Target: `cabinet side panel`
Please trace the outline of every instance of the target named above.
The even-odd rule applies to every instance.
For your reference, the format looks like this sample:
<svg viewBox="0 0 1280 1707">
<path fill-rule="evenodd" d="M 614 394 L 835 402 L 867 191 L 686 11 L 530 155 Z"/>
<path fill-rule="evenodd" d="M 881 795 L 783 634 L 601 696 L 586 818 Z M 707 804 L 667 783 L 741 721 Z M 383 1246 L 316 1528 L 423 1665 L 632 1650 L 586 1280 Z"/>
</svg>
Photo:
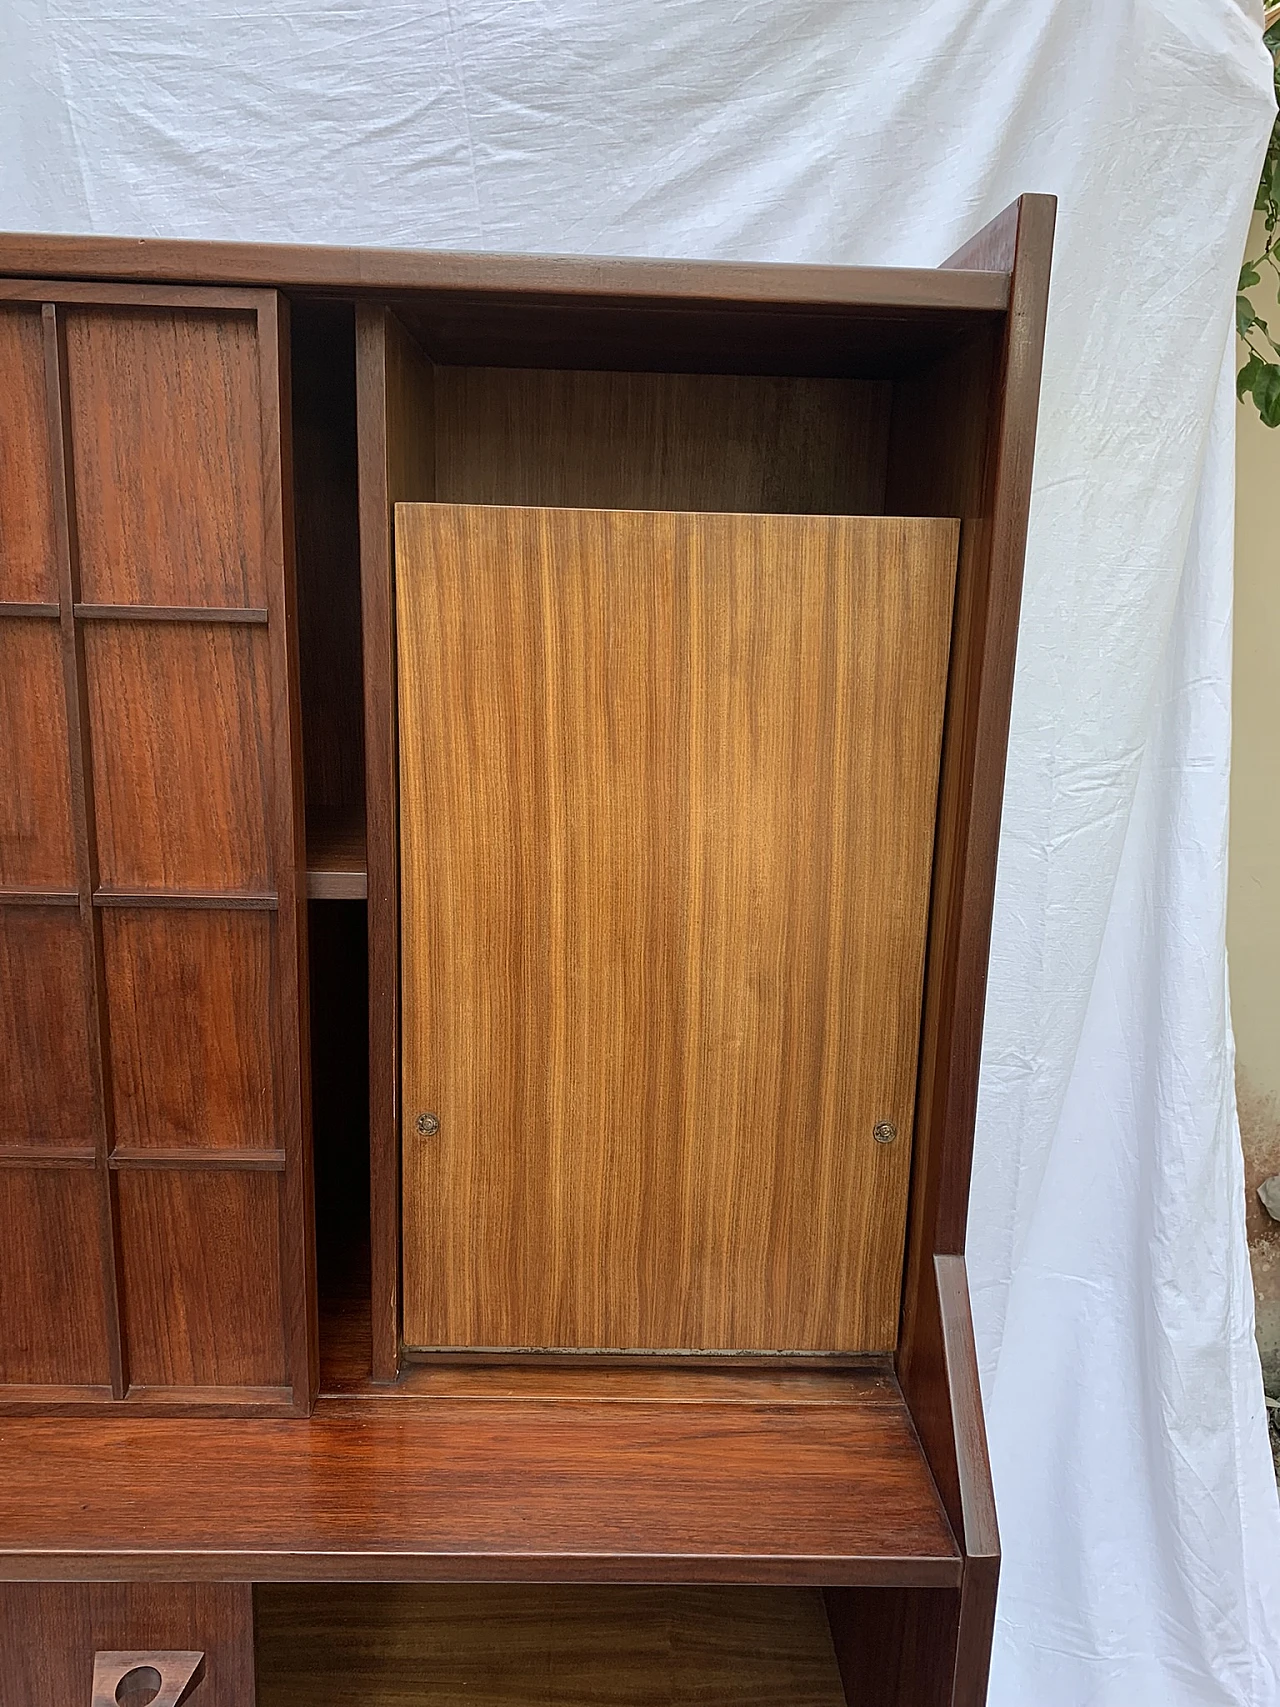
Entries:
<svg viewBox="0 0 1280 1707">
<path fill-rule="evenodd" d="M 952 1707 L 961 1596 L 959 1590 L 938 1588 L 884 1589 L 828 1589 L 824 1593 L 834 1649 L 843 1682 L 846 1707 Z"/>
<path fill-rule="evenodd" d="M 1011 271 L 1009 310 L 998 340 L 984 340 L 896 391 L 888 500 L 912 507 L 948 502 L 963 519 L 936 837 L 910 1212 L 898 1367 L 900 1379 L 954 1529 L 967 1552 L 991 1556 L 995 1539 L 973 1533 L 965 1506 L 934 1256 L 960 1254 L 964 1248 L 999 835 L 1055 212 L 1053 197 L 1023 196 L 948 264 L 960 268 L 998 265 Z"/>
</svg>

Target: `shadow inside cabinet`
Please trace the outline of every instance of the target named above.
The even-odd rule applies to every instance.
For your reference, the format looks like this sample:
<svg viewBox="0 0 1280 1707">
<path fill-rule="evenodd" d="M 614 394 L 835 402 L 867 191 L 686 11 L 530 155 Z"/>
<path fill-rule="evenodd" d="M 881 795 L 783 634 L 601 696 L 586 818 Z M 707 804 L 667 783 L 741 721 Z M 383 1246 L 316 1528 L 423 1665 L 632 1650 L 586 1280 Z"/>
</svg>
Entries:
<svg viewBox="0 0 1280 1707">
<path fill-rule="evenodd" d="M 577 1703 L 581 1707 L 664 1707 L 695 1701 L 744 1707 L 844 1707 L 844 1696 L 820 1589 L 702 1586 L 504 1585 L 263 1585 L 255 1591 L 258 1707 L 461 1707 L 505 1707 L 515 1703 Z"/>
</svg>

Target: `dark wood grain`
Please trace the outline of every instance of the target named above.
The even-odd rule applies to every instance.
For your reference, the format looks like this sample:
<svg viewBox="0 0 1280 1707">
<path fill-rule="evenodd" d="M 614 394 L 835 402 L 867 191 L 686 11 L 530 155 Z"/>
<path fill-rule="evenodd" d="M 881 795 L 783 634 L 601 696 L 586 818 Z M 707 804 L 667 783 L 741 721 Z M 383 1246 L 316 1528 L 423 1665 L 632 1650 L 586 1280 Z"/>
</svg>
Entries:
<svg viewBox="0 0 1280 1707">
<path fill-rule="evenodd" d="M 374 1377 L 391 1382 L 399 1369 L 401 1343 L 400 1210 L 400 975 L 398 751 L 393 513 L 396 502 L 430 499 L 435 491 L 434 392 L 432 368 L 393 314 L 380 307 L 359 305 L 356 320 L 360 546 L 364 664 L 368 932 L 371 1357 Z"/>
<path fill-rule="evenodd" d="M 292 429 L 296 526 L 299 651 L 307 809 L 362 813 L 365 792 L 354 327 L 354 314 L 350 303 L 297 302 L 291 312 Z"/>
<path fill-rule="evenodd" d="M 169 1578 L 178 1580 L 611 1581 L 956 1585 L 961 1565 L 908 1416 L 891 1381 L 873 1397 L 840 1405 L 624 1405 L 596 1402 L 413 1401 L 395 1397 L 320 1402 L 307 1426 L 249 1418 L 228 1422 L 42 1418 L 0 1421 L 0 1572 L 9 1577 Z"/>
<path fill-rule="evenodd" d="M 287 1375 L 283 1338 L 279 1240 L 279 1184 L 272 1172 L 132 1170 L 117 1173 L 123 1268 L 123 1303 L 132 1383 L 154 1387 L 285 1386 Z"/>
<path fill-rule="evenodd" d="M 76 883 L 68 741 L 60 633 L 58 626 L 44 619 L 0 617 L 0 776 L 5 779 L 0 789 L 0 888 L 69 888 Z"/>
<path fill-rule="evenodd" d="M 953 1707 L 961 1698 L 954 1694 L 960 1592 L 942 1588 L 872 1589 L 826 1589 L 824 1593 L 833 1644 L 843 1682 L 846 1707 Z"/>
<path fill-rule="evenodd" d="M 252 314 L 84 306 L 66 312 L 81 596 L 86 603 L 261 606 L 267 601 L 262 553 L 263 508 L 257 356 L 258 330 Z"/>
<path fill-rule="evenodd" d="M 93 1163 L 78 1168 L 4 1168 L 0 1173 L 0 1301 L 0 1384 L 106 1386 L 112 1377 L 107 1335 L 107 1299 L 99 1239 L 99 1189 Z"/>
<path fill-rule="evenodd" d="M 894 432 L 911 455 L 892 453 L 887 502 L 912 509 L 948 501 L 963 520 L 934 864 L 934 879 L 921 1041 L 921 1060 L 899 1363 L 901 1380 L 957 1535 L 965 1534 L 965 1516 L 934 1258 L 963 1252 L 1002 797 L 1055 207 L 1054 198 L 1030 196 L 1008 209 L 968 254 L 1003 257 L 1011 267 L 1010 310 L 1002 341 L 994 350 L 979 342 L 896 398 Z"/>
<path fill-rule="evenodd" d="M 110 1066 L 104 1037 L 107 1020 L 101 925 L 91 897 L 98 883 L 96 820 L 83 633 L 73 614 L 80 592 L 79 542 L 75 498 L 66 317 L 54 304 L 46 302 L 42 309 L 45 362 L 45 398 L 52 463 L 55 535 L 59 573 L 60 633 L 76 856 L 77 896 L 85 977 L 91 994 L 87 1017 L 87 1043 L 94 1093 L 92 1136 L 97 1177 L 97 1241 L 105 1308 L 105 1334 L 112 1401 L 121 1399 L 128 1387 L 128 1374 L 119 1297 L 119 1233 L 114 1186 L 106 1165 L 112 1141 Z"/>
<path fill-rule="evenodd" d="M 39 302 L 0 311 L 0 506 L 0 600 L 49 603 L 60 596 L 53 510 L 53 478 L 45 397 L 45 358 L 41 308 Z"/>
<path fill-rule="evenodd" d="M 92 901 L 95 908 L 136 908 L 145 906 L 159 910 L 200 908 L 214 910 L 279 911 L 279 897 L 273 892 L 261 891 L 257 892 L 202 890 L 198 888 L 162 889 L 99 887 L 93 891 Z"/>
<path fill-rule="evenodd" d="M 21 1147 L 94 1151 L 97 1131 L 96 1082 L 89 1045 L 91 992 L 79 912 L 68 908 L 0 907 L 0 1119 L 0 1148 Z"/>
<path fill-rule="evenodd" d="M 273 1146 L 277 1139 L 274 1099 L 272 1032 L 272 916 L 268 911 L 110 908 L 102 922 L 110 1027 L 115 1149 L 200 1147 L 242 1149 Z"/>
<path fill-rule="evenodd" d="M 95 604 L 77 603 L 73 610 L 77 620 L 142 622 L 223 623 L 266 625 L 269 613 L 263 608 L 231 606 L 215 609 L 207 609 L 195 606 L 150 606 L 134 604 Z"/>
<path fill-rule="evenodd" d="M 258 371 L 262 416 L 262 479 L 265 496 L 263 552 L 267 573 L 271 670 L 271 835 L 278 901 L 275 950 L 277 1127 L 287 1160 L 282 1184 L 280 1241 L 285 1360 L 297 1412 L 307 1414 L 317 1393 L 319 1365 L 311 1112 L 307 931 L 305 801 L 294 512 L 289 303 L 278 292 L 263 293 L 258 310 Z"/>
<path fill-rule="evenodd" d="M 203 1172 L 213 1170 L 236 1170 L 284 1172 L 287 1154 L 284 1150 L 259 1146 L 244 1148 L 194 1146 L 155 1147 L 113 1151 L 107 1160 L 113 1170 L 139 1168 L 190 1170 Z"/>
<path fill-rule="evenodd" d="M 125 1650 L 166 1652 L 193 1648 L 204 1653 L 204 1679 L 191 1699 L 201 1707 L 254 1707 L 254 1655 L 252 1589 L 246 1584 L 120 1583 L 0 1583 L 0 1707 L 89 1707 L 95 1652 Z"/>
<path fill-rule="evenodd" d="M 435 374 L 435 499 L 461 503 L 738 512 L 872 514 L 882 511 L 891 386 L 883 382 L 670 373 L 623 373 L 442 367 Z"/>
<path fill-rule="evenodd" d="M 1000 313 L 1008 298 L 1006 270 L 953 277 L 937 270 L 599 257 L 529 256 L 423 250 L 199 242 L 169 239 L 0 233 L 0 272 L 16 280 L 0 294 L 16 301 L 58 290 L 37 280 L 98 279 L 319 288 L 346 293 L 453 292 L 500 296 L 607 297 L 664 300 L 687 298 L 737 304 L 780 302 L 807 305 Z M 91 301 L 105 294 L 96 283 L 81 288 Z"/>
<path fill-rule="evenodd" d="M 364 900 L 367 895 L 367 856 L 363 805 L 351 807 L 329 808 L 308 806 L 306 817 L 307 851 L 307 895 L 310 900 Z"/>
<path fill-rule="evenodd" d="M 985 1707 L 1000 1565 L 1000 1543 L 984 1421 L 974 1333 L 964 1258 L 951 1253 L 935 1256 L 935 1272 L 950 1415 L 935 1422 L 926 1411 L 927 1400 L 921 1393 L 915 1407 L 930 1438 L 940 1438 L 948 1421 L 955 1449 L 964 1567 L 958 1610 L 956 1673 L 953 1707 Z"/>
<path fill-rule="evenodd" d="M 586 1586 L 267 1585 L 256 1592 L 259 1707 L 398 1707 L 406 1701 L 428 1699 L 437 1707 L 686 1707 L 696 1702 L 737 1707 L 845 1707 L 820 1592 L 787 1588 Z"/>
<path fill-rule="evenodd" d="M 272 705 L 269 637 L 260 628 L 142 623 L 88 624 L 84 636 L 96 806 L 98 864 L 103 886 L 144 891 L 150 889 L 271 890 L 275 875 L 270 839 Z"/>
<path fill-rule="evenodd" d="M 60 621 L 61 658 L 76 894 L 89 999 L 85 1038 L 94 1093 L 89 1138 L 96 1160 L 113 1393 L 136 1408 L 215 1409 L 307 1410 L 315 1379 L 314 1276 L 306 1074 L 305 853 L 293 567 L 287 310 L 275 293 L 97 285 L 25 294 L 42 305 L 44 384 Z M 20 1013 L 25 1059 L 18 1083 L 29 1088 L 41 1058 Z M 114 1305 L 118 1272 L 129 1287 L 129 1334 L 121 1334 Z M 231 1206 L 223 1231 L 197 1226 L 201 1207 Z M 41 1399 L 33 1381 L 14 1382 L 0 1404 Z M 40 881 L 44 894 L 67 893 L 66 874 Z M 226 1260 L 219 1236 L 246 1243 Z M 15 1150 L 40 1152 L 28 1129 Z M 64 961 L 50 960 L 50 974 L 67 983 Z M 57 1040 L 59 1016 L 52 1014 L 43 1035 Z M 24 886 L 0 870 L 11 895 Z"/>
</svg>

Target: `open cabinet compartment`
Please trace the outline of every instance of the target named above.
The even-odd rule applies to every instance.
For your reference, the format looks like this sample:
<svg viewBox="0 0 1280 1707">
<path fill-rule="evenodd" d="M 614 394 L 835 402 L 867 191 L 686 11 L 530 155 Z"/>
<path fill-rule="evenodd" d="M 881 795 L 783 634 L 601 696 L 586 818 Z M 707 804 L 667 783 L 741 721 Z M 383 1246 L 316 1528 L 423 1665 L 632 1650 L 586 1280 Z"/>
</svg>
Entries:
<svg viewBox="0 0 1280 1707">
<path fill-rule="evenodd" d="M 634 1702 L 666 1707 L 696 1701 L 732 1704 L 786 1702 L 791 1707 L 843 1707 L 893 1698 L 865 1691 L 859 1672 L 858 1638 L 884 1621 L 890 1591 L 801 1588 L 559 1585 L 420 1586 L 278 1585 L 254 1590 L 257 1707 L 387 1707 L 411 1699 L 441 1707 L 571 1700 L 592 1707 Z M 916 1630 L 924 1653 L 946 1618 L 945 1590 L 915 1590 Z M 915 1707 L 932 1707 L 948 1698 L 932 1687 L 924 1663 L 916 1663 L 899 1698 Z"/>
<path fill-rule="evenodd" d="M 990 918 L 1053 215 L 1051 200 L 1027 196 L 937 272 L 519 260 L 5 238 L 0 271 L 73 282 L 15 292 L 36 303 L 123 292 L 175 313 L 254 312 L 279 329 L 279 486 L 286 535 L 296 542 L 296 598 L 283 665 L 296 699 L 273 727 L 290 738 L 295 864 L 287 885 L 308 921 L 298 971 L 312 1147 L 288 1150 L 280 1312 L 293 1360 L 287 1394 L 227 1387 L 141 1394 L 96 1387 L 0 1391 L 0 1443 L 13 1470 L 0 1497 L 0 1614 L 21 1634 L 109 1606 L 119 1645 L 195 1647 L 203 1619 L 240 1668 L 209 1707 L 243 1707 L 254 1669 L 252 1588 L 259 1588 L 257 1661 L 268 1700 L 289 1700 L 283 1661 L 299 1629 L 335 1630 L 334 1699 L 376 1665 L 353 1626 L 379 1619 L 388 1645 L 429 1661 L 426 1632 L 508 1616 L 484 1687 L 504 1688 L 534 1653 L 589 1671 L 603 1653 L 600 1699 L 670 1699 L 672 1665 L 719 1689 L 751 1668 L 737 1630 L 768 1632 L 792 1698 L 978 1706 L 984 1695 L 999 1558 L 962 1254 Z M 832 517 L 952 518 L 959 530 L 914 1075 L 910 1169 L 878 1333 L 834 1336 L 825 1348 L 761 1344 L 535 1345 L 405 1352 L 401 1196 L 401 901 L 395 511 L 397 504 L 624 513 L 821 527 Z M 0 621 L 61 620 L 65 648 L 86 616 L 55 588 L 39 605 L 0 603 Z M 635 1639 L 611 1683 L 610 1620 Z M 0 918 L 35 911 L 28 895 L 0 895 Z M 0 1162 L 15 1183 L 36 1163 L 16 1149 Z"/>
</svg>

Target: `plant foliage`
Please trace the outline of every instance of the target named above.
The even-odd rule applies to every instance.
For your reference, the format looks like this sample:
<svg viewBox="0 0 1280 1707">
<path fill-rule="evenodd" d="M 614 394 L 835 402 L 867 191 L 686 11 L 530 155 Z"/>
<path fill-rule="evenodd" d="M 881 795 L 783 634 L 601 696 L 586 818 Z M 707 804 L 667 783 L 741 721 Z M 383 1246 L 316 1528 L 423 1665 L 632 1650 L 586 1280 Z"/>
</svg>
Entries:
<svg viewBox="0 0 1280 1707">
<path fill-rule="evenodd" d="M 1261 254 L 1245 261 L 1240 273 L 1236 303 L 1237 332 L 1248 348 L 1248 356 L 1237 376 L 1237 392 L 1240 399 L 1250 393 L 1264 424 L 1273 428 L 1280 425 L 1280 346 L 1273 340 L 1266 321 L 1258 315 L 1247 292 L 1261 283 L 1263 269 L 1269 268 L 1277 287 L 1277 301 L 1280 305 L 1280 263 L 1277 259 L 1280 219 L 1280 116 L 1278 112 L 1268 144 L 1254 208 L 1264 215 L 1265 245 Z M 1277 97 L 1280 102 L 1280 17 L 1265 30 L 1263 39 L 1274 59 Z"/>
</svg>

